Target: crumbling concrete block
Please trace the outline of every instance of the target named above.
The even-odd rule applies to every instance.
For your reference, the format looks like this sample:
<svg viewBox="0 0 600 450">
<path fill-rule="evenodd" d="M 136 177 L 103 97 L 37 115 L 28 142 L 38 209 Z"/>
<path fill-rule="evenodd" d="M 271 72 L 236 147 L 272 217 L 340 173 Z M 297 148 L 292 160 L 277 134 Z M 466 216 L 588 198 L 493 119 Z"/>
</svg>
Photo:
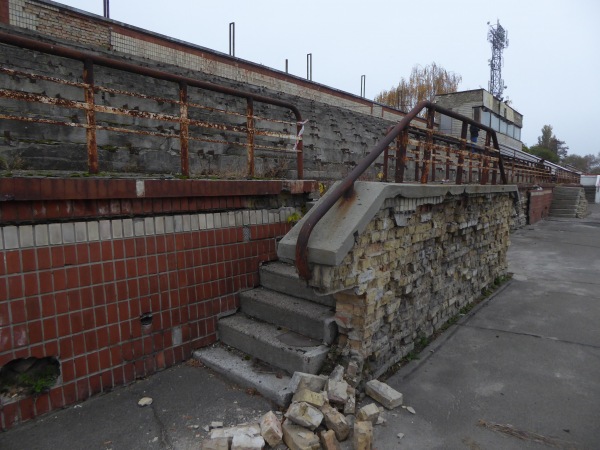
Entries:
<svg viewBox="0 0 600 450">
<path fill-rule="evenodd" d="M 319 437 L 321 444 L 323 450 L 341 450 L 341 446 L 336 438 L 335 433 L 331 430 L 326 431 L 324 430 L 319 433 Z"/>
<path fill-rule="evenodd" d="M 284 443 L 288 446 L 290 450 L 320 450 L 320 444 L 319 439 L 315 434 L 300 426 L 293 424 L 290 420 L 286 420 L 282 426 Z"/>
<path fill-rule="evenodd" d="M 292 403 L 285 415 L 290 420 L 297 424 L 313 430 L 320 425 L 323 420 L 323 413 L 318 409 L 305 402 L 300 402 L 298 403 Z"/>
<path fill-rule="evenodd" d="M 344 415 L 354 415 L 356 411 L 356 399 L 354 395 L 349 395 L 348 399 L 344 406 L 343 411 Z"/>
<path fill-rule="evenodd" d="M 339 381 L 329 380 L 327 387 L 327 393 L 329 400 L 329 402 L 334 404 L 343 405 L 347 402 L 348 398 L 348 384 L 344 381 Z"/>
<path fill-rule="evenodd" d="M 356 416 L 357 420 L 362 421 L 368 421 L 375 425 L 379 417 L 380 413 L 379 409 L 375 403 L 371 403 L 360 408 Z"/>
<path fill-rule="evenodd" d="M 344 367 L 340 365 L 337 365 L 333 370 L 329 376 L 329 380 L 339 381 L 343 381 L 344 371 Z"/>
<path fill-rule="evenodd" d="M 365 393 L 388 409 L 393 409 L 403 404 L 403 395 L 386 384 L 378 381 L 379 380 L 370 380 L 366 385 Z"/>
<path fill-rule="evenodd" d="M 316 375 L 300 372 L 295 372 L 292 377 L 290 381 L 289 387 L 290 391 L 294 393 L 303 388 L 307 389 L 314 392 L 319 392 L 323 390 L 325 386 L 328 379 L 326 376 Z"/>
<path fill-rule="evenodd" d="M 206 439 L 202 441 L 201 450 L 229 450 L 229 439 L 225 437 L 222 438 Z"/>
<path fill-rule="evenodd" d="M 320 409 L 323 413 L 326 427 L 334 432 L 336 436 L 337 440 L 342 441 L 346 440 L 350 432 L 350 427 L 346 419 L 346 417 L 334 408 L 327 404 L 326 404 Z"/>
<path fill-rule="evenodd" d="M 260 425 L 256 423 L 252 424 L 245 424 L 232 427 L 213 429 L 210 433 L 210 438 L 212 439 L 227 438 L 230 444 L 234 436 L 238 434 L 244 434 L 250 436 L 260 436 Z"/>
<path fill-rule="evenodd" d="M 305 402 L 315 407 L 320 408 L 326 402 L 322 393 L 314 392 L 310 390 L 304 388 L 297 391 L 292 398 L 292 402 Z"/>
<path fill-rule="evenodd" d="M 237 434 L 232 438 L 232 443 L 231 450 L 260 450 L 264 447 L 265 443 L 264 439 L 260 436 L 250 436 L 243 434 Z"/>
<path fill-rule="evenodd" d="M 347 370 L 346 371 L 348 376 L 352 377 L 356 377 L 358 374 L 359 370 L 358 363 L 355 361 L 350 361 L 348 364 Z"/>
<path fill-rule="evenodd" d="M 261 435 L 265 441 L 270 445 L 268 446 L 274 447 L 279 444 L 282 440 L 283 434 L 280 421 L 275 414 L 271 410 L 261 418 L 260 427 L 261 431 Z"/>
<path fill-rule="evenodd" d="M 373 436 L 373 426 L 371 422 L 365 421 L 357 421 L 354 426 L 354 433 L 353 438 L 354 450 L 372 450 Z"/>
</svg>

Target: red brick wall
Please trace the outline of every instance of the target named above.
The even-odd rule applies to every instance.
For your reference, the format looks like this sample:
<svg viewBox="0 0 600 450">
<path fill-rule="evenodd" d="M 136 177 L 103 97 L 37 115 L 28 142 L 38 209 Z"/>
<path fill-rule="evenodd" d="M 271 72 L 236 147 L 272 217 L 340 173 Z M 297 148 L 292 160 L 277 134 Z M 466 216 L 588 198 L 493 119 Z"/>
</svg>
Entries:
<svg viewBox="0 0 600 450">
<path fill-rule="evenodd" d="M 549 215 L 550 207 L 553 197 L 552 190 L 543 189 L 543 190 L 529 191 L 528 223 L 533 224 L 545 218 Z"/>
<path fill-rule="evenodd" d="M 92 395 L 132 381 L 190 357 L 192 350 L 216 341 L 217 315 L 237 309 L 239 291 L 258 285 L 258 264 L 276 258 L 276 239 L 287 232 L 289 225 L 285 219 L 296 208 L 284 204 L 303 202 L 303 192 L 314 189 L 314 182 L 236 182 L 135 180 L 3 179 L 0 185 L 0 241 L 0 366 L 18 358 L 55 356 L 60 362 L 61 377 L 48 394 L 2 403 L 0 419 L 3 429 L 54 409 L 86 399 Z M 140 319 L 143 313 L 152 313 L 152 325 L 143 326 Z M 262 203 L 269 206 L 252 210 L 252 205 Z"/>
</svg>

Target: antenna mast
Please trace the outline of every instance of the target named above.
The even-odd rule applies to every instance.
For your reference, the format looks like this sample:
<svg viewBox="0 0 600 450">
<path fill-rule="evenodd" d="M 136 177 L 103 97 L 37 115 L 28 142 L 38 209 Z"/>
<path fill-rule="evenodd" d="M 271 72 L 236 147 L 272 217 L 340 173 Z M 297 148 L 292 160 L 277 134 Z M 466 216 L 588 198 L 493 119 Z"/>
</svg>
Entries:
<svg viewBox="0 0 600 450">
<path fill-rule="evenodd" d="M 496 25 L 491 25 L 488 21 L 489 29 L 487 38 L 492 47 L 492 57 L 489 61 L 490 71 L 489 91 L 496 97 L 502 99 L 503 91 L 506 87 L 501 77 L 501 69 L 503 65 L 502 54 L 504 48 L 508 47 L 509 44 L 507 31 L 500 25 L 498 20 Z"/>
</svg>

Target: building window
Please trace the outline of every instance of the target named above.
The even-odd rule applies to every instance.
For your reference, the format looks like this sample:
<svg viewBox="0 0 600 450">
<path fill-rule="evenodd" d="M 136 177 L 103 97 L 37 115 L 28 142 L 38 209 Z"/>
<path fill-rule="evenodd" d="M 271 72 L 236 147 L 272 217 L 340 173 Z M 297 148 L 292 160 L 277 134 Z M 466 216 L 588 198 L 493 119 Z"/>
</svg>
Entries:
<svg viewBox="0 0 600 450">
<path fill-rule="evenodd" d="M 507 127 L 508 125 L 506 121 L 502 120 L 500 120 L 500 133 L 505 134 L 505 135 L 508 134 Z"/>
<path fill-rule="evenodd" d="M 482 111 L 481 116 L 481 124 L 482 124 L 486 126 L 490 126 L 490 119 L 491 115 L 489 111 Z"/>
<path fill-rule="evenodd" d="M 490 125 L 493 130 L 498 131 L 500 130 L 500 121 L 499 117 L 494 114 L 492 114 L 491 117 L 491 125 Z"/>
</svg>

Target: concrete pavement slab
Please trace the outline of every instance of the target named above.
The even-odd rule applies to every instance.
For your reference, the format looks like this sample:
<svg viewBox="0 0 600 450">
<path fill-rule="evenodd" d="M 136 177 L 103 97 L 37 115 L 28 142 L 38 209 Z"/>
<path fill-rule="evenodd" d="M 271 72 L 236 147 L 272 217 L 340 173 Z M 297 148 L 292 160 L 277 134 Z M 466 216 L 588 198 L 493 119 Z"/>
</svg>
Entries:
<svg viewBox="0 0 600 450">
<path fill-rule="evenodd" d="M 468 326 L 534 336 L 546 339 L 557 340 L 585 345 L 596 346 L 600 344 L 600 327 L 598 314 L 590 314 L 590 312 L 597 311 L 600 306 L 600 285 L 596 285 L 595 292 L 581 293 L 566 292 L 569 287 L 562 285 L 563 291 L 555 290 L 555 287 L 540 286 L 540 282 L 530 281 L 518 281 L 514 280 L 503 293 L 501 301 L 491 301 L 485 304 L 468 322 Z"/>
<path fill-rule="evenodd" d="M 249 395 L 242 389 L 221 378 L 209 369 L 182 364 L 158 373 L 146 379 L 115 390 L 105 395 L 100 395 L 73 407 L 49 414 L 0 434 L 0 450 L 34 450 L 59 449 L 80 450 L 102 449 L 127 450 L 158 449 L 197 450 L 208 433 L 202 428 L 215 421 L 223 421 L 225 426 L 235 425 L 246 422 L 256 422 L 271 409 L 270 403 L 262 397 Z M 152 405 L 144 407 L 137 406 L 138 400 L 145 396 L 152 397 Z"/>
<path fill-rule="evenodd" d="M 415 407 L 416 416 L 401 409 L 388 416 L 385 426 L 375 428 L 375 442 L 378 449 L 516 449 L 561 448 L 589 449 L 600 448 L 600 288 L 600 207 L 594 205 L 588 220 L 546 221 L 518 231 L 511 236 L 512 245 L 509 251 L 510 270 L 514 273 L 514 280 L 497 294 L 476 308 L 421 353 L 420 360 L 409 364 L 387 380 L 388 384 L 404 394 L 405 404 Z M 398 433 L 405 434 L 400 442 Z"/>
</svg>

